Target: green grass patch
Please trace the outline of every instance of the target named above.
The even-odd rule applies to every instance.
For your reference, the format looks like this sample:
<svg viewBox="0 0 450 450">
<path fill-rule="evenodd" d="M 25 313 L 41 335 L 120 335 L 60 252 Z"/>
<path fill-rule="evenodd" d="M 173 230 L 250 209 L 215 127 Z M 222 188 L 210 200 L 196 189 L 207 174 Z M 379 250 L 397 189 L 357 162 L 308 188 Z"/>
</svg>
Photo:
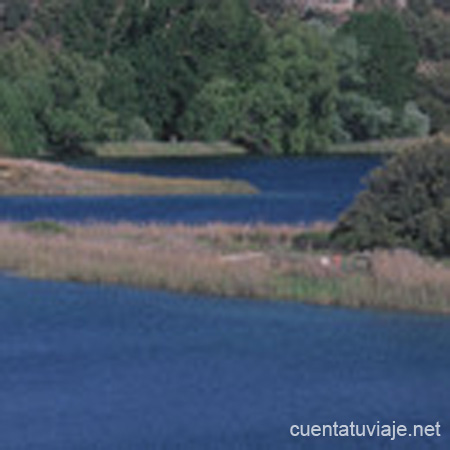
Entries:
<svg viewBox="0 0 450 450">
<path fill-rule="evenodd" d="M 423 138 L 410 138 L 388 139 L 360 142 L 356 142 L 341 144 L 335 144 L 330 147 L 329 153 L 334 154 L 346 154 L 350 155 L 355 154 L 391 154 L 403 151 L 408 148 L 415 147 L 423 145 L 433 139 L 433 137 L 427 137 Z"/>
<path fill-rule="evenodd" d="M 52 235 L 57 234 L 66 234 L 69 232 L 69 228 L 62 223 L 49 220 L 38 220 L 19 225 L 18 228 L 27 232 L 39 234 L 48 234 Z"/>
<path fill-rule="evenodd" d="M 214 142 L 210 143 L 192 142 L 162 142 L 153 141 L 149 142 L 113 142 L 101 144 L 94 147 L 94 152 L 97 157 L 110 158 L 131 158 L 135 157 L 139 158 L 168 157 L 190 157 L 213 156 L 229 156 L 246 155 L 246 150 L 242 147 L 225 142 Z"/>
<path fill-rule="evenodd" d="M 333 279 L 329 279 L 292 276 L 293 277 L 276 277 L 274 280 L 275 292 L 278 297 L 306 301 L 314 301 L 331 302 L 335 299 L 341 298 L 343 292 L 341 280 Z"/>
</svg>

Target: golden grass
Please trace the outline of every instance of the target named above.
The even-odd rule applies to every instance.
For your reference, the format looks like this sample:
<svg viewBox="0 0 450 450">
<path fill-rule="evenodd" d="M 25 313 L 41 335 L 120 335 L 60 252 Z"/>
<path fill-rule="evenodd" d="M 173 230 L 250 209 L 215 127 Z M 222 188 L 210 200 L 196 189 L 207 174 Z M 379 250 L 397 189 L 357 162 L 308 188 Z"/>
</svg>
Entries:
<svg viewBox="0 0 450 450">
<path fill-rule="evenodd" d="M 31 160 L 19 160 L 0 158 L 0 195 L 159 195 L 202 194 L 252 194 L 258 191 L 245 181 L 220 180 L 199 180 L 187 178 L 171 178 L 112 173 L 100 171 L 73 169 L 60 164 L 44 163 Z"/>
<path fill-rule="evenodd" d="M 449 136 L 443 133 L 439 134 L 440 135 L 420 138 L 397 138 L 377 140 L 344 144 L 336 144 L 331 146 L 329 153 L 336 154 L 390 154 L 400 152 L 410 148 L 414 148 L 428 144 L 438 139 L 447 142 L 450 140 Z"/>
<path fill-rule="evenodd" d="M 222 156 L 228 156 L 243 155 L 247 153 L 244 148 L 225 142 L 214 142 L 210 143 L 194 142 L 178 142 L 172 143 L 152 141 L 148 142 L 113 142 L 96 145 L 94 149 L 95 154 L 99 157 L 118 158 L 123 158 L 174 157 L 181 157 Z"/>
<path fill-rule="evenodd" d="M 334 254 L 330 251 L 300 251 L 295 248 L 296 239 L 302 234 L 328 232 L 330 225 L 317 224 L 309 228 L 260 225 L 254 227 L 218 224 L 203 226 L 163 225 L 99 224 L 78 226 L 46 223 L 19 224 L 7 223 L 0 224 L 0 269 L 13 271 L 28 277 L 96 283 L 109 283 L 233 297 L 288 299 L 321 304 L 420 311 L 438 313 L 450 313 L 450 268 L 405 250 L 385 251 L 380 250 L 362 255 L 354 254 L 344 255 Z"/>
</svg>

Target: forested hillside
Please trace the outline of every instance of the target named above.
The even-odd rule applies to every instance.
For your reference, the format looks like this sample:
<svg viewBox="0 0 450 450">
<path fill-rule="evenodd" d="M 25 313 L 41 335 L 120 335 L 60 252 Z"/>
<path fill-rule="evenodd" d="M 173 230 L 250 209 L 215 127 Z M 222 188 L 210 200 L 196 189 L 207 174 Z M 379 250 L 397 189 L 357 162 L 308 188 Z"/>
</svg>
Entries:
<svg viewBox="0 0 450 450">
<path fill-rule="evenodd" d="M 64 155 L 80 151 L 87 142 L 141 140 L 227 140 L 241 144 L 251 151 L 275 154 L 325 151 L 331 142 L 361 141 L 387 137 L 421 136 L 447 128 L 450 116 L 450 83 L 449 56 L 450 29 L 445 3 L 438 0 L 411 0 L 408 9 L 400 10 L 388 6 L 366 7 L 339 20 L 323 12 L 303 9 L 290 0 L 89 0 L 0 0 L 0 150 L 2 154 L 34 155 L 49 151 Z"/>
</svg>

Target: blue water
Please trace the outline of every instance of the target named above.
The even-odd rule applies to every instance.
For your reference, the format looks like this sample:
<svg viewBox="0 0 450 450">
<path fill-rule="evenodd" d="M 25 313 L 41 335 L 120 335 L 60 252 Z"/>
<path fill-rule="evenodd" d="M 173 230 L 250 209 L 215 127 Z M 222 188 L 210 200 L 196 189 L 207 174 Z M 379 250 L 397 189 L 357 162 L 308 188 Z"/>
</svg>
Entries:
<svg viewBox="0 0 450 450">
<path fill-rule="evenodd" d="M 215 299 L 121 288 L 32 281 L 0 275 L 0 450 L 361 450 L 390 449 L 413 450 L 450 448 L 449 428 L 450 418 L 450 319 L 437 317 L 313 307 L 298 304 Z M 94 198 L 1 198 L 0 217 L 21 220 L 50 217 L 68 220 L 114 220 L 185 222 L 199 223 L 216 220 L 243 222 L 263 221 L 296 223 L 335 218 L 362 187 L 359 179 L 380 161 L 376 159 L 356 158 L 258 160 L 246 159 L 133 162 L 114 169 L 164 175 L 246 179 L 257 185 L 263 193 L 254 197 Z M 393 420 L 408 427 L 440 423 L 442 437 L 398 438 L 393 442 L 386 438 L 294 438 L 289 435 L 291 424 L 344 424 L 392 424 Z"/>
<path fill-rule="evenodd" d="M 189 196 L 155 197 L 129 196 L 125 197 L 63 198 L 10 197 L 0 199 L 0 219 L 17 220 L 29 220 L 47 218 L 72 221 L 113 221 L 203 223 L 221 221 L 239 223 L 265 222 L 270 223 L 306 223 L 320 220 L 333 221 L 349 205 L 358 191 L 362 188 L 361 179 L 374 167 L 380 163 L 380 159 L 375 157 L 283 158 L 277 159 L 245 158 L 219 158 L 122 161 L 118 163 L 108 162 L 90 163 L 87 167 L 156 175 L 187 176 L 208 179 L 240 179 L 249 181 L 260 189 L 261 193 L 255 196 Z"/>
<path fill-rule="evenodd" d="M 341 310 L 282 303 L 217 300 L 122 288 L 87 286 L 64 283 L 26 281 L 0 276 L 0 449 L 5 450 L 182 450 L 365 449 L 449 449 L 450 321 L 435 317 Z M 387 438 L 294 438 L 288 434 L 292 424 L 349 424 L 352 420 L 359 424 L 393 423 L 408 425 L 442 423 L 442 437 L 400 438 L 392 442 Z"/>
</svg>

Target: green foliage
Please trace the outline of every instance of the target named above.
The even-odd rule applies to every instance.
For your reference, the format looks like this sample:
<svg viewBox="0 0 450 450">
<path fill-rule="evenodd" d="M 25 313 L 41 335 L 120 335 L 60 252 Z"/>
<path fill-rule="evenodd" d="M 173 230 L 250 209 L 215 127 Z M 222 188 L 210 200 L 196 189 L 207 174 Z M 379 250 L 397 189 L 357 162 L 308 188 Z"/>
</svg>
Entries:
<svg viewBox="0 0 450 450">
<path fill-rule="evenodd" d="M 2 152 L 10 155 L 19 156 L 28 156 L 38 151 L 44 144 L 38 125 L 31 111 L 31 108 L 21 90 L 15 85 L 7 83 L 1 79 L 0 84 L 0 139 Z"/>
<path fill-rule="evenodd" d="M 259 121 L 260 127 L 264 129 L 267 125 L 280 130 L 275 149 L 285 153 L 302 153 L 306 151 L 324 151 L 329 143 L 335 106 L 337 83 L 336 63 L 330 43 L 320 35 L 316 29 L 302 24 L 295 20 L 288 20 L 278 24 L 270 41 L 268 60 L 261 68 L 256 84 L 248 90 L 249 95 L 258 95 L 258 88 L 261 95 L 266 91 L 265 97 L 271 96 L 269 108 L 275 111 L 265 118 L 263 103 L 259 103 L 260 109 L 256 114 L 263 114 L 263 120 Z M 251 107 L 246 117 L 249 124 L 253 124 L 255 111 Z M 279 125 L 273 123 L 273 118 L 279 121 Z"/>
<path fill-rule="evenodd" d="M 366 96 L 357 93 L 353 92 L 343 93 L 339 96 L 338 105 L 338 111 L 341 122 L 342 129 L 341 134 L 347 133 L 351 136 L 351 140 L 361 141 L 377 139 L 388 136 L 389 137 L 393 123 L 393 114 L 391 109 L 385 106 L 378 101 L 375 101 Z"/>
<path fill-rule="evenodd" d="M 122 56 L 116 54 L 111 56 L 106 57 L 101 60 L 103 67 L 103 74 L 101 86 L 98 92 L 100 102 L 107 108 L 118 113 L 123 120 L 139 115 L 139 94 L 136 79 L 136 72 L 129 60 Z"/>
<path fill-rule="evenodd" d="M 448 59 L 450 59 L 450 21 L 445 15 L 432 8 L 443 6 L 431 0 L 414 0 L 402 16 L 403 21 L 414 41 L 421 59 L 416 86 L 416 102 L 419 106 L 430 118 L 430 131 L 436 132 L 448 129 L 450 122 L 450 76 Z"/>
<path fill-rule="evenodd" d="M 281 154 L 285 152 L 294 151 L 303 152 L 305 147 L 306 132 L 302 133 L 301 121 L 304 117 L 303 126 L 306 126 L 306 101 L 304 100 L 293 107 L 293 101 L 290 97 L 290 91 L 281 83 L 272 84 L 267 80 L 263 80 L 250 87 L 248 91 L 244 92 L 241 99 L 241 105 L 240 118 L 233 133 L 234 140 L 250 150 L 258 152 Z M 291 117 L 291 123 L 287 122 L 289 113 Z"/>
<path fill-rule="evenodd" d="M 114 137 L 116 116 L 101 105 L 98 97 L 104 75 L 103 67 L 100 63 L 86 60 L 81 55 L 60 53 L 55 58 L 49 76 L 50 83 L 54 98 L 53 108 L 45 118 L 49 143 L 58 150 L 69 151 L 77 150 L 82 141 L 97 140 L 106 140 Z"/>
<path fill-rule="evenodd" d="M 24 21 L 28 19 L 31 12 L 29 2 L 26 0 L 4 0 L 3 2 L 5 10 L 4 11 L 4 25 L 5 29 L 9 31 L 13 31 L 17 29 Z"/>
<path fill-rule="evenodd" d="M 331 248 L 330 235 L 329 231 L 317 231 L 313 230 L 311 231 L 303 231 L 296 235 L 292 239 L 292 246 L 295 250 L 302 251 L 311 251 L 328 250 Z"/>
<path fill-rule="evenodd" d="M 267 59 L 255 68 L 255 75 L 248 81 L 243 80 L 217 79 L 206 85 L 194 99 L 184 117 L 184 132 L 188 137 L 200 139 L 228 139 L 239 143 L 253 151 L 268 153 L 302 153 L 306 151 L 325 150 L 331 133 L 335 102 L 336 82 L 335 61 L 329 44 L 321 38 L 315 30 L 296 21 L 280 22 L 268 37 Z"/>
<path fill-rule="evenodd" d="M 124 138 L 129 141 L 153 141 L 154 137 L 153 131 L 148 123 L 141 117 L 136 116 L 131 118 L 127 121 L 123 131 Z"/>
<path fill-rule="evenodd" d="M 450 58 L 450 24 L 449 19 L 431 10 L 426 10 L 422 13 L 415 13 L 413 9 L 408 9 L 403 15 L 403 21 L 414 41 L 420 55 L 422 59 L 439 61 Z"/>
<path fill-rule="evenodd" d="M 50 63 L 50 59 L 47 51 L 34 40 L 26 35 L 22 35 L 17 39 L 0 47 L 0 75 L 1 79 L 13 82 L 22 77 L 28 76 L 41 77 L 45 77 L 47 73 Z"/>
<path fill-rule="evenodd" d="M 239 101 L 242 94 L 241 89 L 237 82 L 224 78 L 216 78 L 204 86 L 191 102 L 180 123 L 181 129 L 184 135 L 192 139 L 197 140 L 214 141 L 220 139 L 232 140 L 234 135 L 240 111 Z"/>
<path fill-rule="evenodd" d="M 374 170 L 367 181 L 367 190 L 360 194 L 352 206 L 341 217 L 332 235 L 333 241 L 349 249 L 368 249 L 378 247 L 404 247 L 435 255 L 450 255 L 450 145 L 436 140 L 436 142 L 400 153 L 387 161 L 384 167 Z"/>
<path fill-rule="evenodd" d="M 24 0 L 7 0 L 7 12 L 16 18 L 13 31 L 0 47 L 0 77 L 11 89 L 11 94 L 2 94 L 10 110 L 2 113 L 2 147 L 12 152 L 36 152 L 39 147 L 65 153 L 82 148 L 88 141 L 170 139 L 227 140 L 243 144 L 252 151 L 276 154 L 292 154 L 325 150 L 331 140 L 346 141 L 422 133 L 426 131 L 427 119 L 422 110 L 431 115 L 433 131 L 438 125 L 444 101 L 439 95 L 446 89 L 427 79 L 420 84 L 417 108 L 410 103 L 416 56 L 404 23 L 414 37 L 413 28 L 405 18 L 402 23 L 392 10 L 356 15 L 338 31 L 328 22 L 318 19 L 305 23 L 304 3 L 293 0 L 274 2 L 263 0 L 43 0 L 31 3 Z M 413 0 L 416 20 L 427 0 Z M 25 110 L 22 119 L 18 110 Z"/>
<path fill-rule="evenodd" d="M 294 15 L 298 17 L 303 17 L 307 9 L 306 5 L 307 1 L 291 0 L 249 0 L 250 6 L 270 22 L 275 22 L 280 19 L 289 15 L 292 17 Z"/>
<path fill-rule="evenodd" d="M 408 4 L 407 13 L 408 14 L 412 14 L 418 17 L 423 17 L 428 15 L 432 12 L 433 4 L 433 0 L 409 0 Z"/>
<path fill-rule="evenodd" d="M 88 61 L 80 55 L 63 52 L 52 53 L 29 37 L 25 36 L 5 46 L 0 52 L 0 74 L 3 80 L 2 97 L 2 122 L 4 139 L 10 144 L 2 144 L 15 154 L 33 154 L 39 149 L 50 147 L 63 151 L 77 149 L 83 141 L 108 139 L 114 137 L 117 117 L 100 103 L 100 92 L 106 76 L 101 62 Z"/>
<path fill-rule="evenodd" d="M 421 111 L 415 102 L 409 102 L 405 104 L 403 113 L 397 132 L 398 136 L 420 137 L 424 137 L 428 135 L 430 131 L 430 118 L 426 114 Z"/>
<path fill-rule="evenodd" d="M 69 3 L 69 0 L 41 0 L 40 7 L 35 10 L 33 23 L 30 31 L 32 36 L 41 40 L 48 39 L 52 39 L 60 35 L 62 28 L 62 23 L 64 19 L 66 9 Z"/>
<path fill-rule="evenodd" d="M 431 132 L 437 132 L 442 130 L 446 131 L 450 130 L 450 62 L 442 62 L 435 65 L 432 64 L 420 74 L 419 81 L 416 88 L 417 92 L 416 96 L 419 107 L 425 111 L 430 116 L 431 122 Z"/>
<path fill-rule="evenodd" d="M 145 15 L 145 26 L 134 35 L 135 43 L 128 53 L 136 71 L 143 113 L 159 138 L 170 138 L 174 135 L 181 136 L 179 121 L 191 101 L 209 81 L 217 77 L 226 78 L 247 79 L 253 72 L 254 65 L 264 57 L 264 40 L 262 34 L 262 24 L 249 8 L 245 0 L 232 0 L 225 2 L 198 0 L 194 1 L 180 0 L 166 1 L 161 0 L 150 3 Z"/>
<path fill-rule="evenodd" d="M 366 83 L 365 88 L 369 97 L 395 109 L 399 109 L 411 98 L 414 85 L 415 70 L 418 60 L 416 49 L 412 40 L 399 17 L 394 13 L 388 10 L 380 10 L 364 14 L 360 13 L 353 15 L 349 21 L 341 28 L 340 33 L 347 35 L 354 36 L 364 52 L 365 57 L 362 63 L 362 70 Z"/>
<path fill-rule="evenodd" d="M 64 42 L 69 49 L 83 54 L 88 57 L 98 57 L 110 52 L 112 48 L 120 39 L 122 31 L 121 26 L 121 21 L 125 8 L 125 2 L 117 0 L 79 0 L 75 2 L 68 2 L 63 17 L 61 26 L 63 34 Z"/>
<path fill-rule="evenodd" d="M 61 223 L 49 220 L 38 220 L 30 222 L 20 225 L 20 228 L 27 232 L 35 233 L 40 234 L 47 234 L 51 235 L 58 234 L 65 234 L 69 232 L 69 228 L 65 225 Z"/>
</svg>

